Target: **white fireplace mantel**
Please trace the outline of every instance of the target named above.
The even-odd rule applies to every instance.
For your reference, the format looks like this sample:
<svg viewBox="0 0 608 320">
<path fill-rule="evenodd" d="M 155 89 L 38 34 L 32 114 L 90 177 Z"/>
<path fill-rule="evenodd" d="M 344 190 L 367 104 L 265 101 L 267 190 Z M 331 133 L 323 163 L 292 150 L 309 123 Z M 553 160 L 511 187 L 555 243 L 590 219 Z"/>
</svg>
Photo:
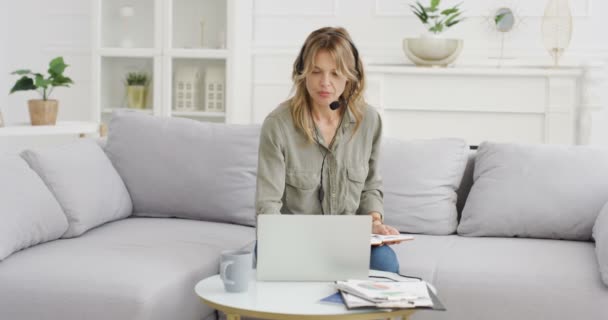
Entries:
<svg viewBox="0 0 608 320">
<path fill-rule="evenodd" d="M 564 144 L 588 144 L 590 134 L 596 121 L 593 117 L 603 111 L 599 97 L 603 83 L 601 66 L 558 68 L 532 67 L 476 67 L 422 68 L 409 65 L 376 65 L 367 65 L 367 101 L 378 108 L 383 118 L 385 135 L 407 139 L 450 137 L 462 137 L 471 145 L 477 145 L 483 141 Z"/>
</svg>

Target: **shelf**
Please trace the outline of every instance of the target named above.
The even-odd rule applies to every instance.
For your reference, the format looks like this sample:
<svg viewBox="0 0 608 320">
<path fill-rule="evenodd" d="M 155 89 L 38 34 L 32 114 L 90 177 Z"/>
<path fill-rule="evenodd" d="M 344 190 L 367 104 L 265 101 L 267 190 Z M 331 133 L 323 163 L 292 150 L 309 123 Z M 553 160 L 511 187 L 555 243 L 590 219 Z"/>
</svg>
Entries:
<svg viewBox="0 0 608 320">
<path fill-rule="evenodd" d="M 195 117 L 214 118 L 222 118 L 226 116 L 225 112 L 215 112 L 195 111 L 172 111 L 172 115 L 176 116 L 185 117 Z"/>
<path fill-rule="evenodd" d="M 168 55 L 173 57 L 182 58 L 196 58 L 217 59 L 226 59 L 228 56 L 228 50 L 224 49 L 168 49 Z"/>
<path fill-rule="evenodd" d="M 153 114 L 153 110 L 151 109 L 143 109 L 127 108 L 119 107 L 117 108 L 104 108 L 102 111 L 102 113 L 110 114 L 114 112 L 115 111 L 130 111 L 143 113 L 148 114 Z"/>
<path fill-rule="evenodd" d="M 95 120 L 101 123 L 108 123 L 112 117 L 113 112 L 120 110 L 139 112 L 155 116 L 191 118 L 199 121 L 225 123 L 232 120 L 231 104 L 235 101 L 247 101 L 248 91 L 241 97 L 235 99 L 236 92 L 234 82 L 238 79 L 235 70 L 250 64 L 248 37 L 253 4 L 249 1 L 223 0 L 93 0 L 92 11 L 93 28 L 92 39 L 92 91 Z M 140 89 L 125 86 L 125 78 L 131 72 L 144 73 L 151 79 L 143 94 Z M 244 43 L 243 49 L 237 51 L 239 38 Z M 144 101 L 144 109 L 132 108 L 141 105 L 140 101 Z M 245 77 L 240 82 L 245 83 Z"/>
<path fill-rule="evenodd" d="M 99 55 L 103 57 L 128 57 L 139 58 L 137 57 L 151 58 L 162 53 L 159 49 L 141 48 L 99 48 Z"/>
<path fill-rule="evenodd" d="M 162 54 L 160 49 L 136 48 L 127 49 L 123 48 L 99 48 L 99 55 L 103 57 L 147 58 L 152 58 Z M 187 49 L 170 49 L 166 50 L 168 56 L 183 58 L 192 58 L 215 59 L 226 59 L 228 56 L 228 49 Z"/>
<path fill-rule="evenodd" d="M 0 127 L 0 137 L 30 136 L 47 135 L 67 135 L 94 134 L 98 133 L 99 127 L 98 123 L 90 122 L 62 121 L 55 124 L 57 125 L 39 126 L 34 126 L 27 124 L 12 125 L 4 127 Z"/>
</svg>

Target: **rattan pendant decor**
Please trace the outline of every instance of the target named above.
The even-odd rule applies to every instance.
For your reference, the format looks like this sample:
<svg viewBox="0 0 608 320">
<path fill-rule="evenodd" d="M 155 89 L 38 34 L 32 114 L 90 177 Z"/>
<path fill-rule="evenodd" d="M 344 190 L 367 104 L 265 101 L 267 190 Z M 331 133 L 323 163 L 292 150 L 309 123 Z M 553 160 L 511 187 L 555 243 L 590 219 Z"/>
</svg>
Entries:
<svg viewBox="0 0 608 320">
<path fill-rule="evenodd" d="M 555 67 L 559 66 L 560 59 L 564 52 L 570 44 L 572 33 L 572 15 L 568 0 L 549 0 L 546 7 L 542 22 L 542 37 L 544 46 L 552 57 L 553 59 L 553 64 Z"/>
</svg>

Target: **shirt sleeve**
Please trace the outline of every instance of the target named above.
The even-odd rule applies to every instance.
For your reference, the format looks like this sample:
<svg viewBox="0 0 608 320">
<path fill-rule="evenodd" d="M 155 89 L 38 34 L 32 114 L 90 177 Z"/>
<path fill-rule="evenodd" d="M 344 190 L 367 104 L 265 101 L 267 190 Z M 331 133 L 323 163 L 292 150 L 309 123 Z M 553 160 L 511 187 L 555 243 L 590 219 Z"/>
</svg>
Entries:
<svg viewBox="0 0 608 320">
<path fill-rule="evenodd" d="M 281 214 L 280 210 L 282 206 L 282 199 L 285 187 L 285 162 L 283 146 L 281 139 L 282 135 L 282 131 L 280 127 L 279 119 L 271 117 L 267 117 L 262 126 L 260 138 L 256 187 L 256 214 Z"/>
<path fill-rule="evenodd" d="M 382 124 L 380 115 L 376 113 L 377 119 L 373 137 L 372 148 L 369 163 L 369 169 L 368 173 L 361 196 L 359 208 L 357 214 L 368 214 L 371 212 L 378 212 L 384 217 L 383 202 L 382 179 L 378 171 L 379 151 L 381 142 L 382 130 Z"/>
</svg>

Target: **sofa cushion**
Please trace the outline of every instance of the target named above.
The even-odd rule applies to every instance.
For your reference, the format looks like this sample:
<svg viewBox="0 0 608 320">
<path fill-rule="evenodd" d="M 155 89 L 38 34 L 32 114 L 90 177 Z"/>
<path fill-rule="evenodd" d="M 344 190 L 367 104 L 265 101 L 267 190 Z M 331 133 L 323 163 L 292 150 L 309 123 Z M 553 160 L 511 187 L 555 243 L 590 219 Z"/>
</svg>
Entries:
<svg viewBox="0 0 608 320">
<path fill-rule="evenodd" d="M 477 319 L 507 320 L 516 319 L 606 319 L 608 300 L 608 288 L 601 283 L 592 242 L 538 239 L 471 237 L 416 235 L 415 240 L 392 246 L 400 260 L 401 274 L 421 277 L 435 286 L 447 312 L 418 310 L 412 320 Z"/>
<path fill-rule="evenodd" d="M 95 320 L 118 319 L 141 320 L 181 319 L 199 320 L 212 313 L 212 309 L 204 305 L 194 292 L 194 286 L 200 280 L 219 272 L 219 255 L 222 250 L 239 249 L 255 240 L 255 230 L 251 227 L 181 219 L 129 218 L 112 222 L 91 230 L 80 237 L 49 242 L 14 254 L 0 264 L 0 319 L 30 319 Z"/>
<path fill-rule="evenodd" d="M 469 236 L 508 236 L 581 240 L 590 240 L 593 226 L 598 213 L 603 205 L 608 199 L 608 149 L 584 146 L 528 145 L 483 142 L 480 146 L 475 160 L 474 183 L 465 204 L 458 230 L 459 234 Z"/>
<path fill-rule="evenodd" d="M 41 243 L 57 239 L 67 230 L 68 224 L 65 216 L 59 204 L 40 178 L 20 156 L 0 156 L 0 201 L 1 205 L 0 214 L 0 261 L 17 251 Z"/>
<path fill-rule="evenodd" d="M 450 234 L 455 232 L 457 226 L 456 191 L 463 176 L 468 157 L 468 147 L 464 140 L 458 139 L 445 139 L 405 141 L 388 138 L 383 138 L 380 160 L 380 170 L 383 180 L 385 223 L 395 227 L 402 232 L 432 234 Z"/>
<path fill-rule="evenodd" d="M 593 228 L 593 237 L 595 240 L 595 247 L 597 259 L 603 282 L 608 286 L 608 201 L 603 207 L 599 215 L 598 216 Z"/>
<path fill-rule="evenodd" d="M 178 118 L 162 118 L 131 112 L 115 113 L 110 123 L 108 140 L 105 149 L 124 181 L 132 197 L 135 216 L 176 217 L 251 225 L 255 225 L 255 196 L 257 161 L 257 152 L 259 141 L 260 126 L 231 125 L 208 123 Z"/>
<path fill-rule="evenodd" d="M 132 205 L 130 197 L 122 180 L 97 142 L 91 139 L 82 139 L 75 142 L 63 145 L 23 151 L 22 156 L 39 175 L 55 196 L 66 214 L 69 224 L 68 229 L 62 237 L 66 238 L 78 236 L 90 229 L 107 222 L 127 217 L 132 213 Z"/>
</svg>

